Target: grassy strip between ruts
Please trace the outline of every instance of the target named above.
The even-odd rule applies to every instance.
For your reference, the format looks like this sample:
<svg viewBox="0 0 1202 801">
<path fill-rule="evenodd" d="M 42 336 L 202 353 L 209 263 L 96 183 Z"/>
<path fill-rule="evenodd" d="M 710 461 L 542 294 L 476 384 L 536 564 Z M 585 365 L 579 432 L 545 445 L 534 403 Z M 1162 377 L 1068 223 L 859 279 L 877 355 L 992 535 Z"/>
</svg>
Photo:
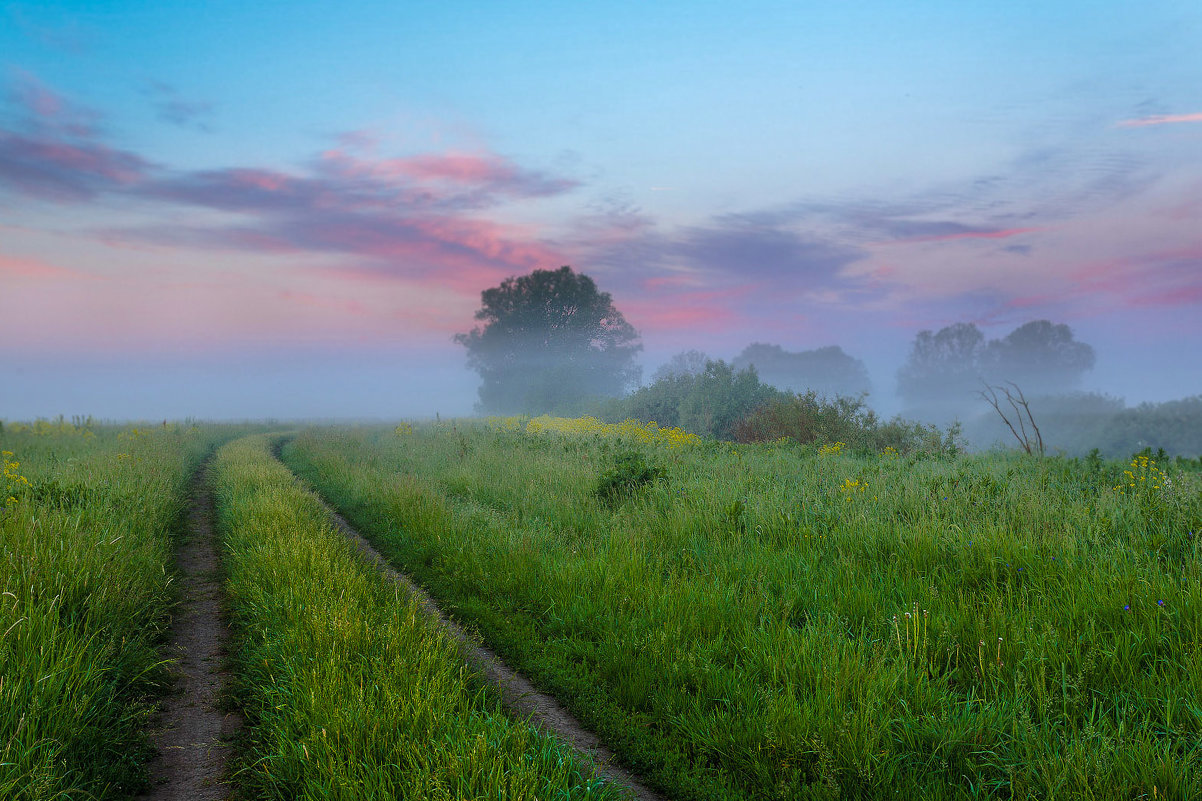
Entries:
<svg viewBox="0 0 1202 801">
<path fill-rule="evenodd" d="M 244 794 L 254 798 L 317 799 L 615 799 L 623 794 L 595 779 L 569 748 L 504 715 L 466 666 L 454 643 L 424 616 L 416 600 L 401 596 L 398 586 L 384 579 L 329 523 L 324 507 L 269 452 L 270 439 L 260 436 L 233 442 L 220 450 L 213 469 L 229 596 L 238 633 L 239 692 L 250 729 L 239 775 Z"/>
<path fill-rule="evenodd" d="M 613 506 L 593 496 L 598 478 L 630 443 L 492 432 L 460 425 L 396 434 L 375 430 L 316 432 L 296 438 L 283 455 L 388 556 L 428 587 L 450 612 L 479 629 L 505 659 L 550 689 L 629 762 L 678 798 L 1191 798 L 1202 794 L 1202 573 L 1196 534 L 1202 527 L 1202 486 L 1196 473 L 1166 472 L 1141 457 L 1130 464 L 1027 459 L 1001 454 L 936 459 L 850 456 L 833 448 L 707 446 L 666 451 L 637 446 L 667 477 Z"/>
<path fill-rule="evenodd" d="M 146 785 L 145 761 L 151 756 L 144 729 L 153 712 L 154 695 L 166 685 L 160 648 L 172 600 L 170 569 L 172 529 L 181 523 L 189 477 L 216 440 L 230 435 L 221 429 L 168 426 L 140 428 L 43 423 L 35 426 L 7 425 L 0 434 L 7 486 L 0 486 L 0 799 L 124 798 Z"/>
</svg>

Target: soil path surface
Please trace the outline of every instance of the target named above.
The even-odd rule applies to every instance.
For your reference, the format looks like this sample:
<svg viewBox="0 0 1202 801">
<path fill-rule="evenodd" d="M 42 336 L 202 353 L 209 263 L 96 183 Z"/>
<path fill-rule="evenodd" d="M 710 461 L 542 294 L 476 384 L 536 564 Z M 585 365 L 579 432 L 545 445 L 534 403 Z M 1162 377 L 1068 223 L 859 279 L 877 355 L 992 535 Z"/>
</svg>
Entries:
<svg viewBox="0 0 1202 801">
<path fill-rule="evenodd" d="M 503 706 L 513 716 L 528 720 L 542 731 L 565 741 L 588 758 L 594 765 L 596 774 L 609 782 L 626 787 L 637 801 L 666 801 L 666 797 L 646 786 L 632 773 L 614 763 L 615 754 L 600 743 L 596 735 L 587 729 L 553 697 L 540 691 L 527 679 L 507 666 L 495 653 L 473 641 L 461 627 L 447 617 L 428 594 L 407 576 L 393 568 L 381 554 L 339 514 L 326 503 L 326 508 L 335 527 L 351 540 L 369 560 L 375 563 L 384 575 L 403 586 L 458 644 L 466 660 L 482 674 L 486 681 L 500 691 Z"/>
<path fill-rule="evenodd" d="M 239 715 L 222 711 L 222 692 L 229 677 L 224 668 L 228 627 L 222 613 L 218 549 L 214 528 L 214 499 L 207 480 L 208 466 L 207 460 L 197 471 L 191 483 L 187 529 L 175 552 L 180 598 L 171 626 L 168 654 L 175 662 L 176 685 L 159 715 L 152 738 L 160 756 L 152 768 L 153 789 L 143 797 L 152 801 L 220 801 L 229 797 L 231 789 L 227 767 L 232 740 L 241 724 Z"/>
</svg>

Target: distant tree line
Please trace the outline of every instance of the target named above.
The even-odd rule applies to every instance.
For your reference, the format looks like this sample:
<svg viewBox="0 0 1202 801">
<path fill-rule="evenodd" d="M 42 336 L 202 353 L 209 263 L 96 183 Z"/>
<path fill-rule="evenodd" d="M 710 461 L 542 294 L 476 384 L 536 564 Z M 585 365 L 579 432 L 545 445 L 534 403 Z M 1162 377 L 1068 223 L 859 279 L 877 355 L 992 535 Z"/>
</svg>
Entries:
<svg viewBox="0 0 1202 801">
<path fill-rule="evenodd" d="M 677 354 L 654 372 L 650 385 L 637 387 L 641 371 L 635 360 L 642 347 L 638 333 L 591 278 L 566 266 L 510 278 L 482 293 L 476 328 L 454 337 L 467 351 L 468 363 L 481 377 L 477 411 L 488 414 L 598 414 L 612 421 L 632 417 L 723 439 L 755 442 L 786 437 L 800 442 L 841 441 L 868 448 L 947 450 L 954 447 L 955 429 L 937 429 L 964 420 L 967 439 L 980 446 L 1007 439 L 1001 421 L 979 401 L 978 393 L 986 384 L 1012 383 L 1022 389 L 1051 449 L 1083 454 L 1094 448 L 1118 457 L 1146 447 L 1179 454 L 1202 454 L 1202 396 L 1127 409 L 1121 400 L 1078 391 L 1084 374 L 1096 363 L 1092 346 L 1076 340 L 1070 327 L 1043 319 L 1021 325 L 1000 339 L 988 340 L 972 322 L 919 332 L 897 377 L 905 416 L 882 422 L 864 401 L 872 386 L 864 363 L 835 346 L 791 352 L 778 345 L 754 342 L 728 363 L 693 349 Z"/>
<path fill-rule="evenodd" d="M 900 453 L 919 451 L 942 453 L 953 452 L 960 446 L 955 431 L 942 432 L 933 426 L 896 419 L 884 422 L 866 404 L 863 395 L 823 397 L 811 389 L 803 393 L 780 389 L 761 381 L 754 364 L 741 369 L 720 360 L 705 359 L 701 369 L 697 369 L 699 360 L 695 351 L 676 356 L 656 373 L 655 381 L 625 397 L 607 400 L 600 406 L 599 414 L 613 423 L 627 418 L 656 421 L 662 426 L 676 426 L 704 436 L 747 443 L 776 441 L 785 438 L 800 444 L 842 442 L 849 448 L 879 452 L 890 446 Z"/>
<path fill-rule="evenodd" d="M 906 363 L 898 373 L 898 393 L 905 405 L 905 413 L 924 419 L 940 422 L 963 416 L 983 384 L 1014 383 L 1030 398 L 1070 392 L 1080 387 L 1082 377 L 1095 363 L 1095 352 L 1091 346 L 1077 341 L 1067 325 L 1038 320 L 1020 326 L 1002 339 L 988 341 L 973 323 L 958 323 L 933 332 L 926 329 L 917 335 Z"/>
<path fill-rule="evenodd" d="M 1202 457 L 1202 394 L 1160 403 L 1144 403 L 1129 408 L 1122 399 L 1098 393 L 1074 392 L 1040 397 L 1032 401 L 1031 408 L 1039 424 L 1050 453 L 1062 453 L 1072 456 L 1083 456 L 1096 449 L 1106 457 L 1123 458 L 1147 448 L 1176 456 Z M 987 447 L 1000 443 L 1007 445 L 1012 441 L 995 414 L 983 411 L 964 420 L 964 434 L 967 441 L 977 447 Z"/>
</svg>

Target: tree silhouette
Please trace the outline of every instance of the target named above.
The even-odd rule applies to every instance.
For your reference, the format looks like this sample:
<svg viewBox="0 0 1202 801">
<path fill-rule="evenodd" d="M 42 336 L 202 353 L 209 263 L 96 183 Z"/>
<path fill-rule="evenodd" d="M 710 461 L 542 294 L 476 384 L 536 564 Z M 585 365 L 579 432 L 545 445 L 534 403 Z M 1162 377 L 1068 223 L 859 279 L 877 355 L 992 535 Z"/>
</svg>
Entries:
<svg viewBox="0 0 1202 801">
<path fill-rule="evenodd" d="M 1068 325 L 1054 324 L 1047 320 L 1039 320 L 1024 324 L 1002 339 L 991 341 L 980 356 L 982 372 L 993 380 L 1017 383 L 1033 395 L 1063 392 L 1078 388 L 1084 373 L 1093 367 L 1095 360 L 1095 350 L 1087 344 L 1076 341 Z"/>
<path fill-rule="evenodd" d="M 847 354 L 838 346 L 829 346 L 807 351 L 790 352 L 777 345 L 753 343 L 731 362 L 736 370 L 753 366 L 764 383 L 780 389 L 800 392 L 813 391 L 820 395 L 854 397 L 871 390 L 871 382 L 866 368 L 862 361 Z"/>
<path fill-rule="evenodd" d="M 557 270 L 537 270 L 526 276 L 507 278 L 501 285 L 482 292 L 482 305 L 474 317 L 483 324 L 466 333 L 456 334 L 455 341 L 467 349 L 468 365 L 481 376 L 478 409 L 483 412 L 501 414 L 558 412 L 578 413 L 594 398 L 619 395 L 638 380 L 639 371 L 633 360 L 641 348 L 638 334 L 614 306 L 610 294 L 599 292 L 593 279 L 564 266 Z"/>
<path fill-rule="evenodd" d="M 957 323 L 933 333 L 928 330 L 920 332 L 916 338 L 907 361 L 898 374 L 898 392 L 909 407 L 945 407 L 962 406 L 965 399 L 973 396 L 979 383 L 979 357 L 985 345 L 985 337 L 975 325 L 970 323 Z"/>
<path fill-rule="evenodd" d="M 698 375 L 704 372 L 711 359 L 704 353 L 695 349 L 678 352 L 652 374 L 652 382 L 676 377 Z"/>
</svg>

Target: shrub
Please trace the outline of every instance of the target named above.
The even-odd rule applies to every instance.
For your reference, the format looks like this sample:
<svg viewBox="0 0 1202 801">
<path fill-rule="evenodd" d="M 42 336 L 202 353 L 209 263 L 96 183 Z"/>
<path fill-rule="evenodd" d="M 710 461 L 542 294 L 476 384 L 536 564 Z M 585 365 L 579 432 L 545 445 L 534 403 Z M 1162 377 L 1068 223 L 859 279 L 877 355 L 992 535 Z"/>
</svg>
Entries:
<svg viewBox="0 0 1202 801">
<path fill-rule="evenodd" d="M 626 451 L 616 456 L 614 465 L 602 473 L 598 480 L 595 493 L 606 504 L 614 504 L 641 488 L 666 478 L 666 470 L 661 466 L 649 464 L 643 454 L 638 451 Z"/>
<path fill-rule="evenodd" d="M 903 420 L 899 417 L 883 423 L 866 404 L 863 396 L 852 398 L 839 396 L 833 399 L 822 398 L 812 391 L 804 394 L 794 394 L 776 398 L 754 410 L 734 426 L 733 436 L 736 441 L 744 443 L 767 442 L 788 438 L 800 444 L 841 442 L 854 450 L 877 452 L 890 448 L 900 452 L 956 453 L 959 449 L 958 428 L 954 426 L 942 433 L 936 426 Z"/>
<path fill-rule="evenodd" d="M 730 440 L 739 422 L 757 408 L 776 398 L 785 397 L 785 393 L 760 382 L 754 368 L 738 371 L 724 361 L 709 361 L 702 373 L 668 375 L 622 399 L 609 401 L 600 408 L 600 416 L 610 422 L 617 422 L 629 418 L 656 422 L 660 427 L 678 427 L 695 434 Z"/>
</svg>

